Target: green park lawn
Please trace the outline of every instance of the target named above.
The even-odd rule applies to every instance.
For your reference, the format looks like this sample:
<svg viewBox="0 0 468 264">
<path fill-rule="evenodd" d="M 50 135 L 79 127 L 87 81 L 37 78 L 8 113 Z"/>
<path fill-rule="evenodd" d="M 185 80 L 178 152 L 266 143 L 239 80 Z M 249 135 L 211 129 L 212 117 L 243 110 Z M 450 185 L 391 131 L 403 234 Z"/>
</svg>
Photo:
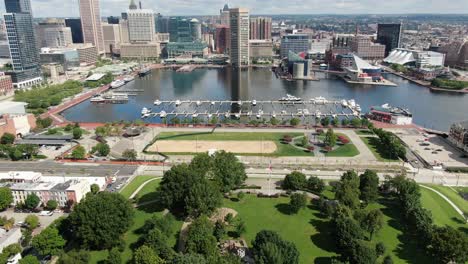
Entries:
<svg viewBox="0 0 468 264">
<path fill-rule="evenodd" d="M 362 129 L 358 129 L 360 130 L 354 130 L 355 133 L 360 136 L 370 136 L 375 134 L 370 130 Z"/>
<path fill-rule="evenodd" d="M 455 188 L 457 187 L 452 187 L 437 185 L 430 185 L 428 184 L 427 186 L 432 188 L 438 191 L 444 195 L 453 202 L 456 206 L 460 208 L 463 212 L 468 213 L 468 201 L 464 199 L 463 198 L 458 192 L 460 192 Z"/>
<path fill-rule="evenodd" d="M 148 180 L 155 178 L 152 176 L 136 176 L 133 180 L 124 187 L 120 192 L 124 197 L 128 199 L 135 190 L 142 184 Z"/>
<path fill-rule="evenodd" d="M 359 155 L 360 153 L 359 151 L 354 144 L 348 143 L 350 144 L 342 145 L 337 145 L 340 146 L 336 149 L 332 151 L 325 154 L 326 157 L 353 157 Z"/>
<path fill-rule="evenodd" d="M 323 216 L 314 206 L 309 206 L 305 209 L 303 209 L 296 215 L 290 215 L 288 208 L 289 198 L 280 197 L 275 199 L 263 198 L 258 198 L 252 195 L 248 195 L 240 201 L 225 200 L 224 207 L 232 208 L 238 212 L 238 217 L 242 218 L 245 222 L 247 231 L 243 236 L 250 245 L 258 232 L 265 229 L 278 232 L 284 239 L 294 243 L 300 252 L 300 263 L 330 263 L 330 257 L 335 256 L 335 243 L 331 232 L 333 231 L 328 219 Z M 397 201 L 389 198 L 381 198 L 378 203 L 370 205 L 371 208 L 377 208 L 381 209 L 385 217 L 385 222 L 383 228 L 374 237 L 373 242 L 383 242 L 387 249 L 386 253 L 392 256 L 394 263 L 430 263 L 430 261 L 417 246 L 417 239 L 405 235 L 403 222 Z M 326 196 L 335 196 L 331 189 L 326 189 Z"/>
<path fill-rule="evenodd" d="M 212 133 L 208 132 L 204 133 L 191 133 L 169 132 L 163 132 L 158 135 L 158 140 L 197 140 L 230 141 L 272 141 L 276 144 L 277 148 L 276 152 L 269 154 L 263 154 L 263 156 L 313 156 L 313 154 L 300 149 L 298 149 L 291 145 L 282 143 L 283 136 L 287 134 L 293 137 L 298 137 L 304 135 L 301 133 L 276 133 L 256 132 L 252 133 L 244 132 L 219 132 Z M 253 154 L 236 153 L 236 154 L 254 156 L 262 155 L 261 153 Z M 167 153 L 171 155 L 181 155 L 192 154 L 194 153 Z"/>
<path fill-rule="evenodd" d="M 447 225 L 463 231 L 468 231 L 468 225 L 461 215 L 457 213 L 453 207 L 449 203 L 436 193 L 430 190 L 421 187 L 421 201 L 423 207 L 431 212 L 435 224 L 441 226 Z"/>
<path fill-rule="evenodd" d="M 160 184 L 161 180 L 159 179 L 150 182 L 143 187 L 138 193 L 138 203 L 142 203 L 155 200 L 156 199 L 155 194 L 156 189 Z"/>
<path fill-rule="evenodd" d="M 364 142 L 374 155 L 377 159 L 377 160 L 385 162 L 397 162 L 400 160 L 396 159 L 390 159 L 386 157 L 385 156 L 384 151 L 383 153 L 384 146 L 381 145 L 378 138 L 376 137 L 360 137 L 363 142 Z"/>
</svg>

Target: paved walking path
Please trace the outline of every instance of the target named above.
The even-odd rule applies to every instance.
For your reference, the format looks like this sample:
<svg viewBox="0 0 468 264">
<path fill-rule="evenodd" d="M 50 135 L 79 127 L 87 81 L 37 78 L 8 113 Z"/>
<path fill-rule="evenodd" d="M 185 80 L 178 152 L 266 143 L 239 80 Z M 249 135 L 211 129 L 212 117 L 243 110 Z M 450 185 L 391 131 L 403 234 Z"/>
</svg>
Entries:
<svg viewBox="0 0 468 264">
<path fill-rule="evenodd" d="M 156 180 L 160 180 L 161 178 L 162 177 L 157 177 L 146 181 L 142 184 L 133 192 L 129 198 L 129 199 L 133 199 L 141 190 L 143 188 L 149 183 Z"/>
<path fill-rule="evenodd" d="M 463 211 L 458 207 L 449 199 L 443 194 L 438 191 L 434 189 L 424 185 L 419 185 L 426 189 L 428 189 L 436 193 L 449 203 L 457 212 L 458 213 L 464 218 L 465 218 Z"/>
</svg>

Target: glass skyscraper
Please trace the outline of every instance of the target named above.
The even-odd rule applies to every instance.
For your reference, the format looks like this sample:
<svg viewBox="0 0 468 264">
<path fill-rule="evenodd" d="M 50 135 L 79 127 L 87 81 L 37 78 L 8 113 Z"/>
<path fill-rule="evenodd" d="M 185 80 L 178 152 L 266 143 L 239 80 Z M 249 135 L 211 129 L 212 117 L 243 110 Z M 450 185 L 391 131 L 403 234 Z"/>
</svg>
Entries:
<svg viewBox="0 0 468 264">
<path fill-rule="evenodd" d="M 4 17 L 12 63 L 13 71 L 6 73 L 12 77 L 12 80 L 16 88 L 25 88 L 39 83 L 42 81 L 39 61 L 39 50 L 37 49 L 30 4 L 30 0 L 5 0 L 5 4 L 7 12 Z"/>
<path fill-rule="evenodd" d="M 385 45 L 385 56 L 388 56 L 391 51 L 396 48 L 400 48 L 400 41 L 401 37 L 402 25 L 400 24 L 378 24 L 377 41 L 379 43 Z"/>
</svg>

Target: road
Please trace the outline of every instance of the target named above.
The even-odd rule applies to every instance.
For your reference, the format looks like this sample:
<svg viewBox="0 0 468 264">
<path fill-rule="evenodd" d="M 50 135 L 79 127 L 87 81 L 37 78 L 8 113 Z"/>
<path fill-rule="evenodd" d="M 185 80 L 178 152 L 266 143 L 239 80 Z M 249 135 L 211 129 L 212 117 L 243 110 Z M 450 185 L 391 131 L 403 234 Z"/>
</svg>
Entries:
<svg viewBox="0 0 468 264">
<path fill-rule="evenodd" d="M 413 179 L 419 183 L 426 183 L 440 184 L 454 186 L 468 186 L 468 174 L 461 174 L 449 173 L 441 171 L 436 171 L 425 169 L 419 169 L 407 174 L 407 177 Z M 246 173 L 250 179 L 267 179 L 269 178 L 278 180 L 283 178 L 293 170 L 288 169 L 274 169 L 270 170 L 269 168 L 246 168 Z M 332 171 L 310 170 L 304 170 L 300 170 L 307 176 L 317 176 L 322 179 L 327 180 L 339 180 L 345 171 L 341 170 Z M 168 166 L 146 166 L 142 172 L 142 174 L 147 175 L 162 176 L 164 172 L 171 168 Z M 386 175 L 394 176 L 396 174 L 388 173 L 378 173 L 380 180 L 384 180 Z M 364 171 L 358 171 L 358 173 L 362 173 Z"/>
<path fill-rule="evenodd" d="M 82 175 L 97 176 L 109 176 L 113 175 L 118 176 L 125 176 L 132 175 L 138 166 L 134 165 L 108 164 L 80 163 L 60 163 L 53 161 L 29 162 L 13 162 L 9 161 L 7 162 L 0 162 L 0 171 L 4 172 L 13 171 L 31 171 L 40 172 L 46 175 L 77 175 L 84 176 Z"/>
</svg>

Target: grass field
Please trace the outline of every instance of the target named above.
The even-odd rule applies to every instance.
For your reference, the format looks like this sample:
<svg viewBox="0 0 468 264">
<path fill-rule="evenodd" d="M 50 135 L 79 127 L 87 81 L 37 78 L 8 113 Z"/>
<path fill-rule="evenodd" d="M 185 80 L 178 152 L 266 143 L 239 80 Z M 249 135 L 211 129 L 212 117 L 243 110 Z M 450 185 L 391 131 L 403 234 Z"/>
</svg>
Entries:
<svg viewBox="0 0 468 264">
<path fill-rule="evenodd" d="M 135 190 L 142 184 L 148 180 L 154 178 L 153 176 L 136 176 L 133 180 L 124 187 L 120 192 L 124 197 L 128 199 Z"/>
<path fill-rule="evenodd" d="M 354 131 L 357 135 L 364 136 L 374 135 L 374 133 L 372 131 L 363 129 L 359 129 L 361 130 L 354 130 Z"/>
<path fill-rule="evenodd" d="M 330 157 L 352 157 L 356 156 L 360 154 L 359 150 L 357 149 L 355 145 L 350 143 L 351 144 L 342 145 L 340 146 L 336 149 L 332 151 L 325 154 L 325 156 Z"/>
<path fill-rule="evenodd" d="M 155 191 L 156 189 L 159 185 L 161 181 L 162 180 L 154 180 L 145 185 L 138 193 L 138 198 L 139 196 L 138 203 L 142 203 L 155 200 Z"/>
<path fill-rule="evenodd" d="M 313 156 L 313 154 L 296 148 L 288 144 L 281 143 L 283 136 L 287 134 L 293 137 L 301 136 L 304 134 L 298 133 L 268 133 L 260 132 L 250 133 L 244 132 L 202 133 L 191 133 L 169 132 L 164 132 L 159 134 L 158 141 L 166 140 L 181 141 L 185 140 L 188 141 L 198 140 L 203 141 L 271 141 L 276 144 L 277 150 L 273 153 L 265 154 L 264 152 L 262 156 Z M 235 153 L 242 155 L 262 155 L 262 153 Z M 180 155 L 193 154 L 195 153 L 166 153 L 172 155 Z"/>
<path fill-rule="evenodd" d="M 457 189 L 451 187 L 438 185 L 430 185 L 428 184 L 427 186 L 432 188 L 438 191 L 444 195 L 453 202 L 456 206 L 460 208 L 463 212 L 468 213 L 468 201 L 466 200 L 459 194 Z"/>
<path fill-rule="evenodd" d="M 377 160 L 385 162 L 397 162 L 400 160 L 396 159 L 389 159 L 384 156 L 383 152 L 384 146 L 381 145 L 378 138 L 376 137 L 361 137 L 361 139 L 367 146 L 371 151 L 377 159 Z"/>
<path fill-rule="evenodd" d="M 468 227 L 466 222 L 460 214 L 458 214 L 452 206 L 440 196 L 436 193 L 430 190 L 421 187 L 421 198 L 422 206 L 430 211 L 434 220 L 434 224 L 441 226 L 447 225 L 466 232 L 468 231 Z"/>
<path fill-rule="evenodd" d="M 332 229 L 328 219 L 323 217 L 313 206 L 303 209 L 296 215 L 289 215 L 288 208 L 289 198 L 280 198 L 276 199 L 260 198 L 251 195 L 247 195 L 245 199 L 240 202 L 225 200 L 225 207 L 233 208 L 245 222 L 247 227 L 247 231 L 244 236 L 249 245 L 255 237 L 256 233 L 264 229 L 276 231 L 285 239 L 294 243 L 300 252 L 300 263 L 315 263 L 319 264 L 324 263 L 330 263 L 330 257 L 336 255 L 335 248 L 335 241 L 333 240 Z M 431 263 L 430 259 L 417 247 L 417 239 L 404 234 L 404 230 L 403 221 L 396 201 L 389 199 L 381 199 L 378 203 L 370 205 L 371 208 L 377 208 L 381 209 L 385 216 L 385 223 L 381 231 L 374 236 L 373 242 L 383 241 L 387 249 L 386 253 L 392 256 L 394 263 Z M 329 187 L 327 187 L 327 196 L 335 196 Z"/>
</svg>

